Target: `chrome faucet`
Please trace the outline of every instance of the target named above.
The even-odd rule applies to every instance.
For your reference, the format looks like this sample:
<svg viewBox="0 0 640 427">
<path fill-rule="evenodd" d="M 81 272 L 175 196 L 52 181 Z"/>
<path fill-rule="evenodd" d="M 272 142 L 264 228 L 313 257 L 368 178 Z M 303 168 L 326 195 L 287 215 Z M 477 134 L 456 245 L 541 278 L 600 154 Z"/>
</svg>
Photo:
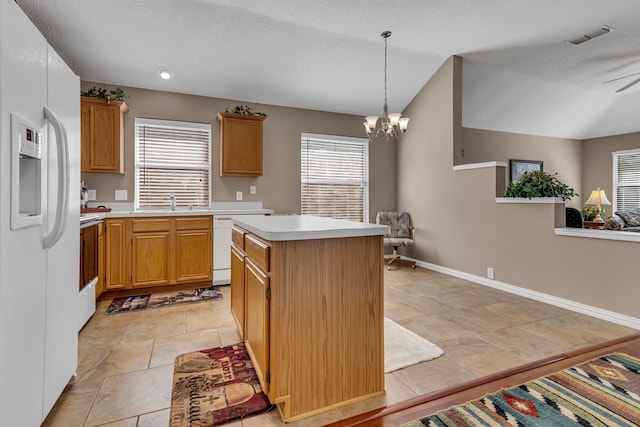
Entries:
<svg viewBox="0 0 640 427">
<path fill-rule="evenodd" d="M 176 209 L 176 202 L 174 193 L 172 192 L 170 196 L 170 209 L 171 211 L 175 211 Z"/>
</svg>

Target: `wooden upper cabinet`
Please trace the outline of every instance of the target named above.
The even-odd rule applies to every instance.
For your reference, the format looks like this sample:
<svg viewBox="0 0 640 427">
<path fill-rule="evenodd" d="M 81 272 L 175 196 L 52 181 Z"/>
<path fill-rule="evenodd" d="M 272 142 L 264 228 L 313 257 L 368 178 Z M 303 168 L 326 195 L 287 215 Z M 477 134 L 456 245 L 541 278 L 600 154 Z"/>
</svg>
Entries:
<svg viewBox="0 0 640 427">
<path fill-rule="evenodd" d="M 115 173 L 124 174 L 124 115 L 128 110 L 127 103 L 120 101 L 111 101 L 107 104 L 104 99 L 85 97 L 81 97 L 81 172 Z"/>
<path fill-rule="evenodd" d="M 262 126 L 265 116 L 252 116 L 230 113 L 218 113 L 217 117 L 220 124 L 220 176 L 227 176 L 252 177 L 261 176 L 263 172 L 263 130 Z"/>
</svg>

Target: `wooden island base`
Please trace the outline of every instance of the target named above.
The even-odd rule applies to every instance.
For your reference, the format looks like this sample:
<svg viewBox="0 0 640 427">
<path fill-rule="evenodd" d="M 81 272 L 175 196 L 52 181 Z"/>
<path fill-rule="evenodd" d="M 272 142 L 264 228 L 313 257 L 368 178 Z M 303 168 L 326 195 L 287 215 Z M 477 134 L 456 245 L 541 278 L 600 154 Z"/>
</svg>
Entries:
<svg viewBox="0 0 640 427">
<path fill-rule="evenodd" d="M 262 385 L 272 403 L 276 404 L 284 421 L 294 421 L 359 401 L 384 394 L 383 234 L 319 239 L 287 240 L 267 240 L 237 225 L 233 229 L 232 273 L 231 286 L 232 310 L 246 343 Z"/>
</svg>

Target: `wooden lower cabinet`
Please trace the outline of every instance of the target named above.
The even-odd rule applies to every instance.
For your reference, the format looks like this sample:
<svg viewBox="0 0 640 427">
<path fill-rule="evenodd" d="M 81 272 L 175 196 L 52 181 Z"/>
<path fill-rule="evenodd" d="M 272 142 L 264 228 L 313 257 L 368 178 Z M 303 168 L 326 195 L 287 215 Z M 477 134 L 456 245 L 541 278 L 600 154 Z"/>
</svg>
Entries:
<svg viewBox="0 0 640 427">
<path fill-rule="evenodd" d="M 112 219 L 106 219 L 104 223 L 105 225 L 105 289 L 106 291 L 115 290 L 126 289 L 130 287 L 130 276 L 128 273 L 129 266 L 128 257 L 130 249 L 129 240 L 129 220 L 124 218 L 114 218 Z"/>
<path fill-rule="evenodd" d="M 232 309 L 242 303 L 244 310 L 244 326 L 239 320 L 240 308 L 234 314 L 245 340 L 263 388 L 286 422 L 291 422 L 362 400 L 384 394 L 384 378 L 383 243 L 382 236 L 375 236 L 289 241 L 266 241 L 244 230 L 244 253 L 235 242 L 232 248 Z M 241 279 L 240 268 L 244 273 L 244 293 L 233 291 L 234 279 Z"/>
<path fill-rule="evenodd" d="M 95 287 L 95 296 L 97 300 L 104 291 L 105 281 L 105 251 L 104 228 L 104 223 L 100 223 L 98 226 L 98 281 Z"/>
<path fill-rule="evenodd" d="M 142 288 L 212 280 L 212 216 L 191 216 L 189 217 L 158 217 L 106 218 L 106 290 Z"/>
<path fill-rule="evenodd" d="M 231 275 L 230 282 L 231 312 L 240 330 L 242 338 L 245 338 L 244 332 L 245 324 L 245 271 L 244 267 L 245 259 L 245 253 L 239 247 L 232 243 L 231 248 Z"/>
<path fill-rule="evenodd" d="M 175 242 L 176 252 L 176 282 L 181 283 L 203 281 L 212 279 L 212 261 L 213 257 L 212 248 L 212 226 L 211 217 L 204 217 L 186 218 L 176 218 L 176 238 Z"/>
<path fill-rule="evenodd" d="M 248 257 L 245 262 L 246 304 L 246 324 L 244 337 L 248 351 L 255 361 L 254 367 L 265 392 L 268 393 L 270 384 L 269 359 L 269 330 L 270 322 L 269 299 L 269 275 Z"/>
</svg>

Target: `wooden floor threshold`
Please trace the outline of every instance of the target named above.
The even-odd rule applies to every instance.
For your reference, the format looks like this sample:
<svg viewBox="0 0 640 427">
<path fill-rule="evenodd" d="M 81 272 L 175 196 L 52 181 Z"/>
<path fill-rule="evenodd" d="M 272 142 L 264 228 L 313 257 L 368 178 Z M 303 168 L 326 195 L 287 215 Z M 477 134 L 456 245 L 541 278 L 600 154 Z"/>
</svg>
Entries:
<svg viewBox="0 0 640 427">
<path fill-rule="evenodd" d="M 563 353 L 456 385 L 423 395 L 401 402 L 329 424 L 325 427 L 344 427 L 348 426 L 377 427 L 397 426 L 426 416 L 433 413 L 471 400 L 507 387 L 514 386 L 558 371 L 616 351 L 626 353 L 636 357 L 640 357 L 640 332 L 627 336 Z"/>
</svg>

